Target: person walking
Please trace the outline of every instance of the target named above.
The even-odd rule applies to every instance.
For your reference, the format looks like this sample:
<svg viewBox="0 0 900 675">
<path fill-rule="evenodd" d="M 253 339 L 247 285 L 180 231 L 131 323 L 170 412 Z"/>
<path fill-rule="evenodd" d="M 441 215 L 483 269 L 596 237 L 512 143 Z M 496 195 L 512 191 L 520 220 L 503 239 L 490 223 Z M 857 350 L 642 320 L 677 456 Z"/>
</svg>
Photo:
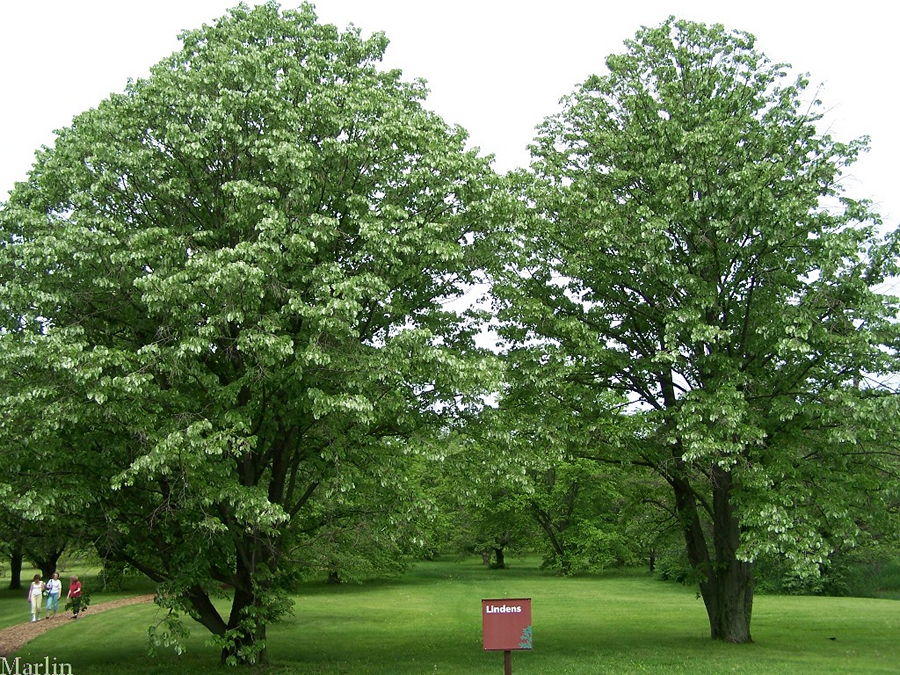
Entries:
<svg viewBox="0 0 900 675">
<path fill-rule="evenodd" d="M 67 595 L 68 598 L 71 602 L 71 606 L 73 613 L 73 619 L 77 619 L 81 610 L 82 585 L 77 576 L 73 575 L 70 579 L 69 589 Z"/>
<path fill-rule="evenodd" d="M 59 574 L 55 571 L 50 580 L 46 583 L 47 595 L 45 614 L 45 618 L 49 619 L 50 617 L 55 615 L 58 611 L 62 587 L 62 583 L 59 578 Z"/>
<path fill-rule="evenodd" d="M 29 589 L 27 597 L 30 603 L 31 611 L 31 622 L 37 622 L 41 609 L 43 593 L 45 589 L 45 586 L 41 579 L 41 574 L 35 574 Z"/>
</svg>

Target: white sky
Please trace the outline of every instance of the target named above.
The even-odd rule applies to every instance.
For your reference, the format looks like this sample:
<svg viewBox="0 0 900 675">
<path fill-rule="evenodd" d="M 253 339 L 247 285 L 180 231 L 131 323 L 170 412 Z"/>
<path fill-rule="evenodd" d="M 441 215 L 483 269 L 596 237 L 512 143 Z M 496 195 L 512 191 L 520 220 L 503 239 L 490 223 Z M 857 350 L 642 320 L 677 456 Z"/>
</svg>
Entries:
<svg viewBox="0 0 900 675">
<path fill-rule="evenodd" d="M 320 19 L 343 27 L 352 22 L 368 33 L 380 29 L 391 39 L 385 64 L 403 69 L 407 77 L 425 77 L 433 92 L 427 104 L 449 121 L 466 127 L 474 144 L 496 155 L 499 170 L 525 165 L 535 124 L 557 109 L 557 100 L 593 72 L 602 72 L 605 55 L 621 51 L 623 40 L 632 37 L 640 25 L 656 25 L 670 15 L 709 23 L 717 22 L 756 34 L 759 48 L 774 60 L 789 63 L 823 85 L 821 98 L 829 109 L 828 120 L 833 135 L 844 140 L 867 133 L 872 139 L 872 151 L 853 167 L 847 183 L 851 195 L 873 199 L 892 229 L 900 222 L 896 164 L 900 155 L 897 32 L 900 4 L 889 1 L 826 2 L 689 0 L 611 2 L 563 0 L 537 2 L 508 0 L 320 0 L 316 4 Z M 27 173 L 36 148 L 53 140 L 52 130 L 67 125 L 74 115 L 124 87 L 127 78 L 146 76 L 149 66 L 178 48 L 177 32 L 211 21 L 236 3 L 227 0 L 0 0 L 0 199 Z M 296 7 L 296 0 L 284 0 L 282 7 Z"/>
</svg>

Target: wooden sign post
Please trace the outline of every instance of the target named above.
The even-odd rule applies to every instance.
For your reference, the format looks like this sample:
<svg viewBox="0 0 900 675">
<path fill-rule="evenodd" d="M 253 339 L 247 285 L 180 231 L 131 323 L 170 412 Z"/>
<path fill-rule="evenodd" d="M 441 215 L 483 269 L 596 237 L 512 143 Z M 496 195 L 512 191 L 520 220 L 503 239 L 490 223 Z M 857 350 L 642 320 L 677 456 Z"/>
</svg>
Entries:
<svg viewBox="0 0 900 675">
<path fill-rule="evenodd" d="M 519 598 L 515 599 L 482 599 L 483 647 L 485 651 L 504 651 L 504 675 L 511 675 L 511 652 L 515 650 L 532 650 L 532 618 L 530 598 Z"/>
</svg>

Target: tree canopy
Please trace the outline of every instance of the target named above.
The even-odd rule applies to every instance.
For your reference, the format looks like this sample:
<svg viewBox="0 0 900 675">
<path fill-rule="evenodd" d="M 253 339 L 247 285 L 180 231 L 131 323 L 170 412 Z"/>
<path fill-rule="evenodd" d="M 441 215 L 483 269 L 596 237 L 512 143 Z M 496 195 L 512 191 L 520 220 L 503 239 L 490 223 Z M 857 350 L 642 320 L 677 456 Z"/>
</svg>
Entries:
<svg viewBox="0 0 900 675">
<path fill-rule="evenodd" d="M 854 515 L 876 506 L 881 480 L 896 475 L 898 398 L 890 386 L 898 372 L 897 301 L 873 290 L 897 270 L 897 235 L 879 240 L 879 220 L 868 204 L 845 195 L 841 175 L 866 146 L 866 139 L 843 143 L 820 131 L 821 110 L 802 76 L 791 81 L 785 65 L 769 62 L 746 33 L 672 19 L 657 27 L 642 29 L 622 53 L 607 58 L 608 74 L 589 77 L 540 128 L 533 151 L 533 178 L 523 177 L 528 208 L 513 247 L 514 260 L 495 285 L 511 358 L 522 364 L 510 400 L 534 397 L 548 427 L 583 438 L 582 452 L 600 460 L 640 464 L 656 472 L 671 486 L 691 564 L 695 570 L 715 639 L 750 641 L 753 560 L 762 552 L 781 551 L 802 571 L 813 574 L 835 544 L 860 535 Z M 631 430 L 627 435 L 608 431 L 620 424 Z"/>
</svg>

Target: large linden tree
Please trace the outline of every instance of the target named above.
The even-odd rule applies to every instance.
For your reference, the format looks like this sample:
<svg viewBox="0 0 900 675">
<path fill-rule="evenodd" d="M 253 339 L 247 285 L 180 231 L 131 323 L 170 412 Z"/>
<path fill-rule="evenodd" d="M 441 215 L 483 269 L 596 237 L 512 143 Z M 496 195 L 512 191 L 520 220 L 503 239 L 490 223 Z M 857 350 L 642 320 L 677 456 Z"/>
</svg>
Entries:
<svg viewBox="0 0 900 675">
<path fill-rule="evenodd" d="M 564 101 L 563 111 L 543 122 L 533 149 L 533 177 L 527 191 L 528 214 L 516 239 L 515 259 L 495 285 L 517 369 L 511 387 L 517 401 L 531 400 L 560 439 L 582 438 L 577 454 L 647 467 L 669 484 L 686 548 L 706 609 L 713 639 L 750 642 L 754 560 L 761 554 L 784 555 L 798 574 L 815 574 L 832 549 L 864 538 L 865 523 L 885 513 L 885 486 L 897 486 L 897 303 L 875 291 L 896 269 L 897 237 L 879 240 L 879 220 L 866 203 L 845 196 L 841 179 L 845 169 L 865 147 L 865 141 L 838 142 L 820 129 L 820 109 L 804 78 L 790 79 L 784 66 L 766 60 L 746 33 L 670 19 L 660 26 L 641 30 L 623 53 L 607 58 L 608 74 L 591 77 Z"/>
<path fill-rule="evenodd" d="M 318 527 L 366 500 L 360 489 L 397 492 L 411 448 L 453 413 L 479 402 L 490 362 L 472 346 L 472 328 L 446 306 L 479 267 L 494 188 L 488 162 L 465 148 L 465 134 L 422 108 L 425 86 L 378 67 L 387 40 L 318 23 L 309 5 L 292 12 L 270 5 L 237 8 L 213 24 L 182 34 L 183 48 L 58 132 L 53 147 L 40 150 L 32 170 L 0 210 L 2 444 L 8 459 L 2 490 L 12 505 L 29 518 L 63 510 L 93 532 L 101 552 L 160 581 L 161 602 L 198 620 L 221 641 L 223 660 L 232 663 L 265 661 L 265 626 L 284 610 L 285 583 L 322 549 L 305 554 L 302 545 Z M 391 534 L 389 516 L 372 504 L 382 520 L 380 538 Z M 223 615 L 212 600 L 227 597 L 231 608 Z"/>
</svg>

